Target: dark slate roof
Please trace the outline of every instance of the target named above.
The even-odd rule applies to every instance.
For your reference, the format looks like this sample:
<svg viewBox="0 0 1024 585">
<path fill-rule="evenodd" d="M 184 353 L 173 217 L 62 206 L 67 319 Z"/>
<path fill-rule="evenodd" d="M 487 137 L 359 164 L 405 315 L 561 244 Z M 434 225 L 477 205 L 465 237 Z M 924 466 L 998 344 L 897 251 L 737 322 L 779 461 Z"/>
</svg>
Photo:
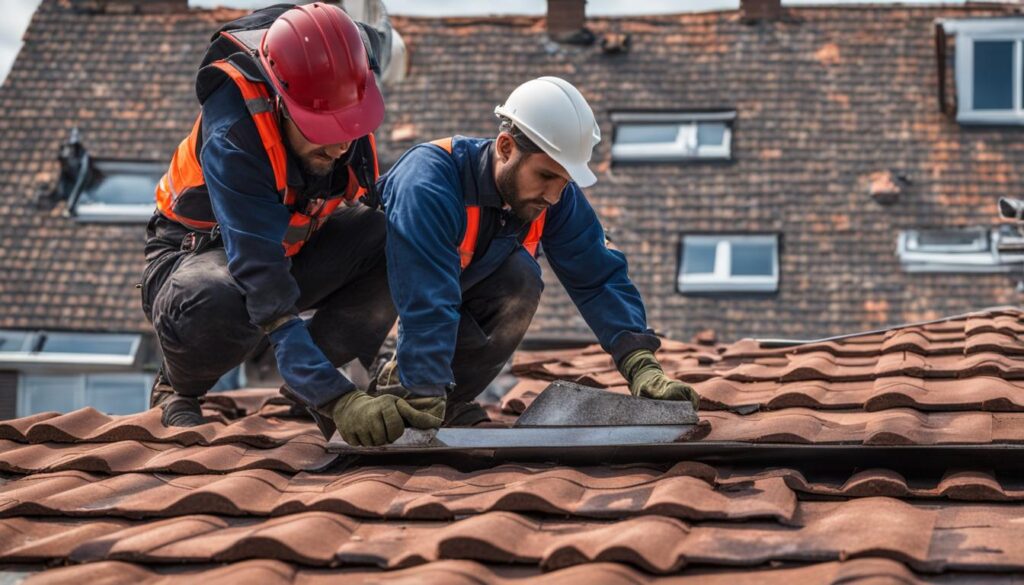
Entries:
<svg viewBox="0 0 1024 585">
<path fill-rule="evenodd" d="M 631 272 L 646 298 L 651 325 L 675 337 L 687 337 L 700 328 L 714 328 L 722 339 L 765 334 L 805 338 L 939 316 L 1018 300 L 1006 276 L 904 275 L 894 255 L 896 235 L 903 228 L 991 224 L 996 197 L 1021 192 L 1024 145 L 1013 128 L 964 128 L 937 111 L 934 19 L 1014 13 L 1009 5 L 963 6 L 847 6 L 786 8 L 783 21 L 744 25 L 737 11 L 588 20 L 596 35 L 630 34 L 632 48 L 625 54 L 605 55 L 598 44 L 582 47 L 548 42 L 542 18 L 394 18 L 411 51 L 410 78 L 388 91 L 389 113 L 380 137 L 388 162 L 414 143 L 454 133 L 488 135 L 496 131 L 492 110 L 518 83 L 542 74 L 561 75 L 578 85 L 597 111 L 605 138 L 594 154 L 600 182 L 587 192 L 618 245 L 631 259 Z M 81 127 L 87 148 L 99 157 L 167 160 L 197 113 L 191 78 L 210 32 L 239 12 L 195 10 L 166 14 L 108 14 L 73 9 L 71 0 L 44 0 L 25 36 L 25 43 L 0 95 L 0 327 L 147 331 L 133 286 L 142 271 L 142 226 L 81 225 L 62 217 L 63 207 L 33 203 L 39 186 L 56 180 L 58 148 L 72 126 Z M 736 108 L 732 164 L 609 166 L 612 110 Z M 776 296 L 726 299 L 686 297 L 674 292 L 681 233 L 709 231 L 768 231 L 782 233 L 781 290 Z M 533 332 L 548 334 L 585 334 L 581 318 L 546 271 L 550 284 Z M 868 195 L 868 183 L 883 170 L 902 174 L 912 181 L 896 203 L 882 207 Z"/>
<path fill-rule="evenodd" d="M 667 342 L 659 356 L 670 374 L 691 381 L 707 398 L 698 431 L 688 442 L 694 456 L 655 460 L 643 451 L 625 463 L 576 465 L 453 456 L 370 460 L 332 454 L 312 422 L 292 418 L 274 389 L 211 394 L 206 404 L 209 423 L 193 428 L 163 428 L 157 410 L 114 418 L 87 408 L 67 414 L 45 413 L 0 423 L 0 565 L 16 573 L 53 568 L 34 576 L 37 583 L 125 582 L 318 583 L 345 576 L 347 583 L 521 583 L 513 578 L 539 577 L 539 582 L 662 583 L 1009 583 L 1024 567 L 1024 550 L 1017 544 L 1024 513 L 1019 461 L 1024 435 L 1024 311 L 1002 308 L 832 341 L 779 348 L 748 339 L 727 345 Z M 596 348 L 523 353 L 514 362 L 520 383 L 500 405 L 487 405 L 497 424 L 509 424 L 550 378 L 562 378 L 624 391 L 607 355 Z M 893 448 L 916 448 L 916 454 L 881 458 Z M 806 458 L 779 459 L 781 449 L 799 449 Z M 951 458 L 964 448 L 977 450 L 969 457 Z M 733 455 L 713 449 L 731 445 Z"/>
</svg>

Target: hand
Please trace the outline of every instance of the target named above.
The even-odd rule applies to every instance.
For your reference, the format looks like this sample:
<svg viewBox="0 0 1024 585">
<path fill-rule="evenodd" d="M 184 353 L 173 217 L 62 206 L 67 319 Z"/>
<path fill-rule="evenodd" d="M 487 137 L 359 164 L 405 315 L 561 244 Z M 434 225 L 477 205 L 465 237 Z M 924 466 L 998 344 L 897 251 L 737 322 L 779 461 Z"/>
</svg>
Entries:
<svg viewBox="0 0 1024 585">
<path fill-rule="evenodd" d="M 405 427 L 399 408 L 404 401 L 394 396 L 388 395 L 372 397 L 360 390 L 352 390 L 338 399 L 331 410 L 332 417 L 342 438 L 351 446 L 379 446 L 396 441 L 404 432 Z"/>
<path fill-rule="evenodd" d="M 269 333 L 270 340 L 273 345 L 280 374 L 295 395 L 308 406 L 315 408 L 323 406 L 340 396 L 355 389 L 354 385 L 332 365 L 320 349 L 313 341 L 303 321 L 297 317 L 284 323 Z"/>
<path fill-rule="evenodd" d="M 630 390 L 633 395 L 662 400 L 687 400 L 691 402 L 695 411 L 699 408 L 700 397 L 692 387 L 680 381 L 673 380 L 666 375 L 652 351 L 644 349 L 629 354 L 621 363 L 619 367 L 620 371 L 629 383 Z"/>
<path fill-rule="evenodd" d="M 401 398 L 398 407 L 403 418 L 409 426 L 420 429 L 432 429 L 439 428 L 443 422 L 446 406 L 446 399 L 445 395 L 435 396 L 416 396 L 399 381 L 397 361 L 393 359 L 384 365 L 371 385 L 370 394 L 382 396 L 389 395 Z"/>
<path fill-rule="evenodd" d="M 439 428 L 443 422 L 446 408 L 446 398 L 442 396 L 428 396 L 424 397 L 411 397 L 398 401 L 398 409 L 402 417 L 409 426 L 423 430 Z"/>
</svg>

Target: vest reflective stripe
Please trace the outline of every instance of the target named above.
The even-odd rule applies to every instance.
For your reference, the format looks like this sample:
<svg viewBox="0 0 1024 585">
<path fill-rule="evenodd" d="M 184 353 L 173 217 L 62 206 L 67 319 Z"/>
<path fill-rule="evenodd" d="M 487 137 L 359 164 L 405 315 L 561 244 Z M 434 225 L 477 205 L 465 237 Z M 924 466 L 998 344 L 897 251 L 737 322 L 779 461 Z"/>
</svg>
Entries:
<svg viewBox="0 0 1024 585">
<path fill-rule="evenodd" d="M 480 225 L 480 206 L 474 205 L 466 205 L 467 222 L 464 237 L 458 247 L 461 269 L 466 269 L 472 261 L 476 249 Z M 543 233 L 547 210 L 545 209 L 531 224 L 528 232 L 522 244 L 531 255 L 536 257 L 538 247 Z M 431 141 L 431 143 L 439 147 L 450 155 L 452 151 L 452 137 Z"/>
<path fill-rule="evenodd" d="M 238 87 L 256 127 L 274 174 L 275 186 L 284 204 L 292 210 L 289 224 L 282 241 L 286 256 L 294 256 L 344 200 L 354 201 L 365 194 L 352 167 L 348 167 L 348 179 L 346 191 L 341 197 L 308 200 L 304 209 L 295 209 L 298 199 L 297 193 L 287 187 L 287 151 L 278 125 L 274 104 L 264 84 L 251 81 L 226 60 L 210 64 L 225 73 Z M 210 231 L 217 222 L 188 217 L 181 209 L 182 196 L 205 185 L 200 162 L 196 159 L 197 144 L 201 130 L 201 115 L 196 121 L 190 134 L 180 143 L 173 156 L 169 169 L 158 184 L 156 192 L 157 209 L 165 216 L 194 230 Z M 372 134 L 368 136 L 373 160 L 373 180 L 379 175 L 375 141 Z"/>
<path fill-rule="evenodd" d="M 460 257 L 460 264 L 462 269 L 465 269 L 471 262 L 474 255 L 479 232 L 480 218 L 480 206 L 466 206 L 467 222 L 464 237 L 458 248 Z"/>
</svg>

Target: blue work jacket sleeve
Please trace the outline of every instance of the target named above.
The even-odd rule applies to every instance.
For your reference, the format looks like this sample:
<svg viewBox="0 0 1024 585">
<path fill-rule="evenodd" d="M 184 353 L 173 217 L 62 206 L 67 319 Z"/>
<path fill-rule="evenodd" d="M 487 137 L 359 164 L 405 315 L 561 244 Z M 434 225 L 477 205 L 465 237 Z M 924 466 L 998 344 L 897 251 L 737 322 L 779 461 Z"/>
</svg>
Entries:
<svg viewBox="0 0 1024 585">
<path fill-rule="evenodd" d="M 466 216 L 457 169 L 450 156 L 437 146 L 420 145 L 407 152 L 378 184 L 387 216 L 387 236 L 386 251 L 390 289 L 400 318 L 400 331 L 397 352 L 399 376 L 404 387 L 419 395 L 444 395 L 445 386 L 454 382 L 451 364 L 454 353 L 460 317 L 461 296 L 458 245 L 465 230 Z"/>
<path fill-rule="evenodd" d="M 247 112 L 239 90 L 233 83 L 226 82 L 212 94 L 203 106 L 203 127 L 204 139 L 200 159 L 214 214 L 218 222 L 227 255 L 229 272 L 242 290 L 250 320 L 258 326 L 281 316 L 297 312 L 295 305 L 299 297 L 299 287 L 290 272 L 292 262 L 285 255 L 282 241 L 290 220 L 290 213 L 281 201 L 275 185 L 273 172 L 254 123 Z"/>
<path fill-rule="evenodd" d="M 559 203 L 549 209 L 541 242 L 549 263 L 603 348 L 611 354 L 617 364 L 627 355 L 638 349 L 657 349 L 661 344 L 647 326 L 646 313 L 641 295 L 629 278 L 627 261 L 623 254 L 606 246 L 605 233 L 595 212 L 575 183 L 570 183 L 566 188 Z"/>
</svg>

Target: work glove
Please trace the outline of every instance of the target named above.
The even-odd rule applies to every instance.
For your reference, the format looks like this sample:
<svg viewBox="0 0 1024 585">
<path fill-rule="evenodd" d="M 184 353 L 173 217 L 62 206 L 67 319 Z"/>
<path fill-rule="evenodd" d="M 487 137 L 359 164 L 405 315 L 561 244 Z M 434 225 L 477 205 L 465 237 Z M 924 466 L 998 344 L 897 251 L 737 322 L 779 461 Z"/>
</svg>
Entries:
<svg viewBox="0 0 1024 585">
<path fill-rule="evenodd" d="M 306 405 L 312 408 L 324 406 L 332 400 L 355 389 L 355 385 L 336 369 L 313 341 L 304 322 L 296 316 L 270 331 L 268 336 L 273 346 L 279 371 L 282 377 L 293 394 Z"/>
<path fill-rule="evenodd" d="M 695 411 L 699 408 L 700 397 L 692 387 L 680 381 L 673 380 L 667 376 L 651 350 L 641 349 L 630 353 L 619 365 L 619 370 L 628 382 L 631 395 L 663 400 L 687 400 L 691 402 Z"/>
<path fill-rule="evenodd" d="M 396 441 L 404 433 L 405 425 L 398 406 L 405 402 L 396 396 L 388 395 L 373 397 L 360 390 L 353 390 L 344 395 L 336 401 L 331 409 L 331 415 L 340 435 L 351 446 L 379 446 Z"/>
<path fill-rule="evenodd" d="M 399 411 L 408 426 L 423 430 L 439 428 L 444 420 L 446 405 L 446 396 L 418 396 L 403 386 L 398 377 L 397 360 L 393 359 L 383 366 L 371 385 L 369 393 L 380 396 L 395 396 L 402 399 L 398 405 Z"/>
</svg>

